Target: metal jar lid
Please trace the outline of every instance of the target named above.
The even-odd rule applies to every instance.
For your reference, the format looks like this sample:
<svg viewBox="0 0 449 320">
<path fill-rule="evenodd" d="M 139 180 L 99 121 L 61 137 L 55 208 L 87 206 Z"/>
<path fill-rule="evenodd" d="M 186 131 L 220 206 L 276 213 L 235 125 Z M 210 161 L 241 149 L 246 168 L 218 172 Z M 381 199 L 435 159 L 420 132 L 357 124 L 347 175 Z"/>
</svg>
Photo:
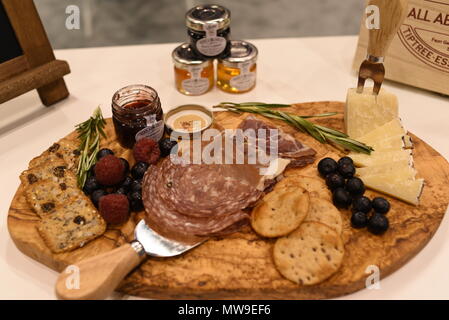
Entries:
<svg viewBox="0 0 449 320">
<path fill-rule="evenodd" d="M 258 51 L 256 47 L 252 44 L 246 41 L 238 40 L 230 40 L 230 53 L 227 58 L 219 59 L 219 62 L 224 64 L 230 67 L 239 67 L 240 64 L 248 62 L 255 63 L 258 55 Z"/>
<path fill-rule="evenodd" d="M 198 56 L 193 50 L 191 46 L 187 43 L 184 43 L 174 49 L 172 53 L 172 58 L 174 63 L 177 68 L 185 68 L 189 66 L 199 66 L 204 67 L 209 65 L 211 61 Z"/>
<path fill-rule="evenodd" d="M 188 28 L 198 31 L 205 31 L 204 26 L 209 23 L 217 23 L 217 29 L 223 29 L 227 28 L 230 24 L 231 14 L 229 10 L 221 6 L 217 5 L 198 5 L 189 10 L 186 14 L 186 24 Z"/>
</svg>

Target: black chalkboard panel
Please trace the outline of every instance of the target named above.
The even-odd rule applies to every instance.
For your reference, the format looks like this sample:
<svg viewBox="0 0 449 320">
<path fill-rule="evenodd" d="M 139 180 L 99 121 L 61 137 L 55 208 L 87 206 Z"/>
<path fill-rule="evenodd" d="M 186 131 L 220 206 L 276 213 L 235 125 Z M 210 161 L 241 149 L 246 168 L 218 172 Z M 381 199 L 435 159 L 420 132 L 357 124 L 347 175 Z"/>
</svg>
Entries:
<svg viewBox="0 0 449 320">
<path fill-rule="evenodd" d="M 21 48 L 11 24 L 9 19 L 4 8 L 2 1 L 0 0 L 0 39 L 1 43 L 0 58 L 0 64 L 7 61 L 19 56 L 23 54 L 22 48 Z"/>
</svg>

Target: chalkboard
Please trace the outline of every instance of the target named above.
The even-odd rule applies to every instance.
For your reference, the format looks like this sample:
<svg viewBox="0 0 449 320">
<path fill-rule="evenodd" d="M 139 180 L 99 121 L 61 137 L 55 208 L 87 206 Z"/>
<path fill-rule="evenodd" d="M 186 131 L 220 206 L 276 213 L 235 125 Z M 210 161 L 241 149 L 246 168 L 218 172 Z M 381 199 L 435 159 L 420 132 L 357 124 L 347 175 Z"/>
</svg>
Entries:
<svg viewBox="0 0 449 320">
<path fill-rule="evenodd" d="M 0 51 L 0 64 L 4 62 L 8 61 L 16 57 L 23 55 L 23 52 L 10 21 L 7 15 L 4 7 L 2 1 L 0 1 L 0 33 L 1 45 L 2 49 Z"/>
</svg>

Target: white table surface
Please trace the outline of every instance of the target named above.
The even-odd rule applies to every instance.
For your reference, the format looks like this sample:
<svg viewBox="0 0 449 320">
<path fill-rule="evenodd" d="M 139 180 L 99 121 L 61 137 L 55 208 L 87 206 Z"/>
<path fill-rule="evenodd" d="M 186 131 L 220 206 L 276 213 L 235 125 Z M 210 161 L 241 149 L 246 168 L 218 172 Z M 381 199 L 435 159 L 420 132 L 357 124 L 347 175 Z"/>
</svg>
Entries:
<svg viewBox="0 0 449 320">
<path fill-rule="evenodd" d="M 101 105 L 105 116 L 111 116 L 110 101 L 114 91 L 126 85 L 136 83 L 148 84 L 156 89 L 160 95 L 164 110 L 186 103 L 194 103 L 210 106 L 222 101 L 257 101 L 287 103 L 328 100 L 344 101 L 347 88 L 356 86 L 356 77 L 350 69 L 358 37 L 341 37 L 269 39 L 252 41 L 259 48 L 258 83 L 254 91 L 241 95 L 233 95 L 222 92 L 216 89 L 200 97 L 186 97 L 174 89 L 172 65 L 170 54 L 176 44 L 168 44 L 63 50 L 56 51 L 56 56 L 69 62 L 72 73 L 65 78 L 71 94 L 70 98 L 50 108 L 42 106 L 35 90 L 0 106 L 0 211 L 2 215 L 0 221 L 0 299 L 54 299 L 54 284 L 58 274 L 23 254 L 15 247 L 8 233 L 6 219 L 9 206 L 16 189 L 19 185 L 19 175 L 27 166 L 29 160 L 72 130 L 74 125 L 88 118 L 96 106 Z M 345 297 L 349 299 L 449 299 L 449 223 L 447 215 L 434 237 L 420 253 L 402 268 L 380 282 L 381 290 L 363 290 Z M 383 85 L 399 97 L 401 116 L 406 127 L 440 152 L 444 157 L 449 158 L 449 98 L 399 84 L 387 82 Z"/>
</svg>

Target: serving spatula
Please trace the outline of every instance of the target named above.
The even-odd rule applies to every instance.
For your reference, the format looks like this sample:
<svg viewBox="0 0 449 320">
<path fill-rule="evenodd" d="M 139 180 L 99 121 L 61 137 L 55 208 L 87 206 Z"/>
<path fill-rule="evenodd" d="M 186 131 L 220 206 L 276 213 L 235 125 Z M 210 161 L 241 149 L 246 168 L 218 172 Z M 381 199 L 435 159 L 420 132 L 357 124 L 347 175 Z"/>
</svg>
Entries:
<svg viewBox="0 0 449 320">
<path fill-rule="evenodd" d="M 145 224 L 145 220 L 141 220 L 137 225 L 135 229 L 135 240 L 110 251 L 82 261 L 66 268 L 60 275 L 56 284 L 56 295 L 61 299 L 77 300 L 90 299 L 103 299 L 109 296 L 129 272 L 136 267 L 144 260 L 147 255 L 157 257 L 170 257 L 179 255 L 195 247 L 204 242 L 204 241 L 191 244 L 186 244 L 168 239 L 158 234 Z M 80 277 L 74 280 L 73 277 Z"/>
<path fill-rule="evenodd" d="M 369 29 L 369 35 L 367 56 L 360 66 L 359 72 L 357 92 L 362 94 L 366 79 L 372 79 L 374 83 L 373 92 L 376 96 L 379 92 L 385 76 L 385 69 L 383 64 L 385 56 L 390 45 L 406 16 L 408 5 L 408 0 L 370 0 L 368 4 L 379 7 L 380 21 L 379 29 Z"/>
</svg>

